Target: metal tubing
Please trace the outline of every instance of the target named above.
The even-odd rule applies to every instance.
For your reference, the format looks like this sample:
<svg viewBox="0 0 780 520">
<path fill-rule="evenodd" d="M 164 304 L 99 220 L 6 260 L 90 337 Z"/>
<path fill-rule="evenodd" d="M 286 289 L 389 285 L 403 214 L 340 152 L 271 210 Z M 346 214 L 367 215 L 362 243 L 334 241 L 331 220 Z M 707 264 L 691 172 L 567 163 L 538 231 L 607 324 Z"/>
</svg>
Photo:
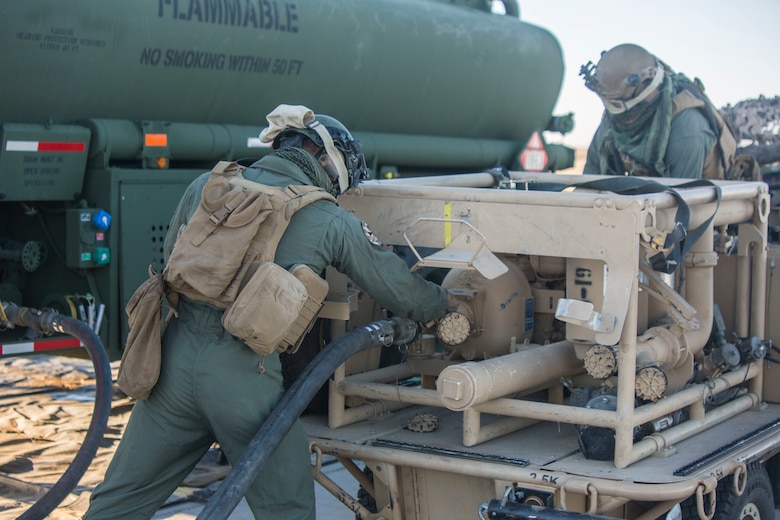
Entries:
<svg viewBox="0 0 780 520">
<path fill-rule="evenodd" d="M 766 290 L 767 276 L 766 272 L 767 260 L 767 220 L 761 216 L 759 207 L 754 223 L 747 223 L 739 226 L 739 234 L 737 268 L 737 292 L 735 328 L 738 336 L 744 338 L 751 336 L 764 338 L 766 322 Z M 750 384 L 750 390 L 758 395 L 761 400 L 763 393 L 763 371 Z"/>
<path fill-rule="evenodd" d="M 438 394 L 445 406 L 453 410 L 464 410 L 496 398 L 508 395 L 541 385 L 549 386 L 561 378 L 582 372 L 582 363 L 577 357 L 573 344 L 567 340 L 549 345 L 538 346 L 484 361 L 462 363 L 446 368 L 440 373 L 436 383 Z"/>
<path fill-rule="evenodd" d="M 761 228 L 752 228 L 755 232 L 752 250 L 753 254 L 752 262 L 751 311 L 750 335 L 765 339 L 766 322 L 767 270 L 767 259 L 768 255 L 767 242 L 768 231 L 767 226 L 767 220 L 758 218 L 757 223 Z M 758 395 L 759 402 L 763 399 L 763 370 L 750 383 L 750 390 Z"/>
<path fill-rule="evenodd" d="M 685 259 L 686 271 L 685 294 L 690 308 L 695 310 L 695 322 L 698 326 L 692 330 L 687 330 L 677 327 L 653 327 L 644 333 L 637 344 L 638 355 L 641 359 L 650 358 L 659 364 L 664 369 L 669 380 L 669 391 L 674 392 L 690 378 L 691 374 L 686 372 L 673 377 L 673 369 L 681 367 L 690 360 L 690 354 L 696 354 L 703 349 L 709 339 L 712 328 L 714 291 L 713 286 L 714 275 L 713 271 L 717 258 L 713 250 L 713 229 L 711 224 L 699 240 L 692 247 Z M 671 330 L 681 330 L 676 334 Z"/>
<path fill-rule="evenodd" d="M 692 246 L 685 260 L 687 268 L 686 272 L 685 291 L 686 299 L 697 312 L 698 329 L 684 332 L 683 335 L 685 346 L 690 353 L 695 354 L 702 350 L 709 339 L 712 330 L 714 291 L 714 276 L 713 271 L 717 260 L 716 256 L 711 262 L 707 255 L 713 255 L 713 227 L 711 223 L 699 240 Z M 701 256 L 702 261 L 696 261 L 697 255 Z"/>
<path fill-rule="evenodd" d="M 750 335 L 755 337 L 764 338 L 766 313 L 766 289 L 767 279 L 766 270 L 768 253 L 767 246 L 767 224 L 765 220 L 759 229 L 755 229 L 757 235 L 753 243 L 752 272 L 751 301 L 751 318 Z"/>
<path fill-rule="evenodd" d="M 349 473 L 355 478 L 359 485 L 373 495 L 374 493 L 374 488 L 373 481 L 367 477 L 367 476 L 351 459 L 343 457 L 335 457 Z"/>
<path fill-rule="evenodd" d="M 376 383 L 383 383 L 405 379 L 415 375 L 408 364 L 402 363 L 368 371 L 342 377 L 341 380 L 346 379 L 352 381 Z"/>
<path fill-rule="evenodd" d="M 659 224 L 673 224 L 678 202 L 670 193 L 659 193 L 640 195 L 619 195 L 614 193 L 585 190 L 570 192 L 563 198 L 558 191 L 521 190 L 484 190 L 477 193 L 467 188 L 480 187 L 491 188 L 495 183 L 495 178 L 486 172 L 453 176 L 442 176 L 366 181 L 345 195 L 349 196 L 408 197 L 454 201 L 473 201 L 507 203 L 520 203 L 535 206 L 547 206 L 592 208 L 594 199 L 611 198 L 615 200 L 615 209 L 624 209 L 635 206 L 638 200 L 641 207 L 652 207 L 658 214 Z M 730 216 L 728 224 L 750 220 L 755 214 L 754 200 L 765 188 L 764 183 L 721 184 L 722 198 L 719 212 Z M 679 190 L 680 195 L 691 208 L 691 223 L 702 222 L 711 215 L 715 209 L 713 189 L 704 187 Z M 509 172 L 514 181 L 547 182 L 570 184 L 604 178 L 601 176 L 570 176 L 554 174 L 525 174 Z M 650 206 L 645 205 L 650 200 Z M 443 177 L 444 185 L 440 181 Z"/>
<path fill-rule="evenodd" d="M 393 385 L 356 381 L 346 378 L 337 385 L 338 390 L 346 395 L 355 396 L 378 400 L 399 401 L 405 403 L 444 407 L 435 390 L 416 388 L 402 387 Z"/>
<path fill-rule="evenodd" d="M 510 417 L 495 421 L 488 425 L 483 426 L 481 423 L 481 412 L 474 409 L 468 409 L 463 412 L 463 445 L 469 447 L 477 445 L 490 440 L 528 427 L 540 422 L 534 419 Z"/>
<path fill-rule="evenodd" d="M 349 408 L 343 407 L 329 415 L 328 424 L 329 428 L 337 428 L 362 421 L 381 414 L 400 410 L 409 406 L 409 403 L 395 401 L 379 400 L 373 400 L 373 401 Z"/>
<path fill-rule="evenodd" d="M 635 462 L 675 444 L 749 409 L 758 403 L 758 395 L 751 393 L 747 394 L 707 412 L 703 420 L 699 421 L 688 420 L 665 431 L 651 434 L 634 444 L 628 464 Z"/>
<path fill-rule="evenodd" d="M 628 307 L 619 345 L 618 358 L 617 408 L 615 434 L 615 448 L 614 463 L 617 468 L 624 468 L 630 464 L 631 452 L 633 441 L 633 433 L 635 424 L 634 409 L 635 396 L 637 339 L 636 335 L 638 315 L 638 265 L 634 265 Z"/>
<path fill-rule="evenodd" d="M 355 513 L 358 518 L 369 518 L 371 512 L 366 508 L 362 504 L 330 478 L 320 471 L 313 471 L 313 479 L 334 497 L 347 507 L 350 510 Z"/>
<path fill-rule="evenodd" d="M 690 405 L 700 402 L 703 395 L 713 395 L 740 384 L 757 376 L 761 367 L 755 362 L 748 366 L 722 374 L 714 380 L 692 386 L 651 404 L 645 405 L 635 409 L 636 425 L 644 424 Z"/>
<path fill-rule="evenodd" d="M 398 467 L 424 468 L 429 470 L 500 481 L 513 482 L 520 484 L 538 485 L 538 469 L 483 461 L 474 461 L 458 457 L 452 457 L 416 451 L 408 451 L 357 444 L 331 439 L 318 439 L 313 442 L 325 453 L 362 460 L 387 461 Z M 673 500 L 680 501 L 695 493 L 698 486 L 703 484 L 706 492 L 711 492 L 717 485 L 717 479 L 710 475 L 697 474 L 676 482 L 646 484 L 595 478 L 589 479 L 588 483 L 596 488 L 600 497 L 608 496 L 634 500 L 650 501 Z M 549 471 L 551 487 L 571 489 L 579 479 L 564 472 Z M 727 464 L 724 470 L 725 474 L 730 474 L 736 466 Z"/>
<path fill-rule="evenodd" d="M 547 421 L 589 425 L 615 429 L 617 425 L 618 418 L 616 412 L 605 410 L 590 409 L 565 405 L 560 405 L 531 401 L 523 401 L 505 398 L 500 398 L 478 405 L 475 409 L 481 412 L 528 418 Z"/>
<path fill-rule="evenodd" d="M 735 301 L 736 305 L 735 318 L 735 332 L 739 337 L 743 338 L 748 336 L 750 307 L 750 263 L 747 256 L 749 249 L 748 244 L 740 244 L 738 248 L 737 267 L 736 288 Z"/>
<path fill-rule="evenodd" d="M 343 380 L 345 376 L 345 365 L 341 364 L 334 372 L 332 380 L 329 380 L 328 405 L 328 424 L 329 428 L 336 428 L 347 423 L 344 416 L 346 408 L 346 396 L 341 392 L 337 388 L 336 382 Z"/>
</svg>

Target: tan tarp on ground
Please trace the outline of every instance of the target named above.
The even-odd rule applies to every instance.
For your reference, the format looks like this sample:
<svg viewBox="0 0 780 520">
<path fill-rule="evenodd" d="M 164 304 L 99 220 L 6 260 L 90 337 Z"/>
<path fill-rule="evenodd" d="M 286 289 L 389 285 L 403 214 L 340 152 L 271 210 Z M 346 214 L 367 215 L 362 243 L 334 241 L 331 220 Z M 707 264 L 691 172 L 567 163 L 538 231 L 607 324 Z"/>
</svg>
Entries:
<svg viewBox="0 0 780 520">
<path fill-rule="evenodd" d="M 0 358 L 0 519 L 15 519 L 23 513 L 58 480 L 71 463 L 83 441 L 93 414 L 95 382 L 91 360 L 57 356 L 35 355 L 26 357 Z M 111 414 L 104 438 L 90 467 L 72 492 L 48 518 L 55 519 L 80 519 L 88 505 L 88 498 L 92 490 L 102 479 L 129 417 L 133 402 L 115 387 Z M 224 477 L 230 467 L 203 462 L 183 484 L 169 503 L 189 499 L 195 488 L 204 487 Z M 113 377 L 115 382 L 119 362 L 112 364 Z"/>
</svg>

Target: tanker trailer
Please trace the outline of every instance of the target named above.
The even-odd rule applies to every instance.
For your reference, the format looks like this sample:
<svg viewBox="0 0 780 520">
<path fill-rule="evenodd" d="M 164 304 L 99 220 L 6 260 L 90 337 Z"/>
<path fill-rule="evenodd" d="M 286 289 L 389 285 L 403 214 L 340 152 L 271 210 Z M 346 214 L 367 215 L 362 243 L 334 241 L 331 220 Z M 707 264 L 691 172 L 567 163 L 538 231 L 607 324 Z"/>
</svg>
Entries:
<svg viewBox="0 0 780 520">
<path fill-rule="evenodd" d="M 373 173 L 381 178 L 425 173 L 478 171 L 499 166 L 512 169 L 529 137 L 548 128 L 571 128 L 571 117 L 551 117 L 562 82 L 563 64 L 559 43 L 547 30 L 519 21 L 516 2 L 503 1 L 507 14 L 492 14 L 486 2 L 442 2 L 430 0 L 322 0 L 303 2 L 272 0 L 211 0 L 71 1 L 34 0 L 3 3 L 0 7 L 0 66 L 5 72 L 0 103 L 0 299 L 35 308 L 50 308 L 86 322 L 98 333 L 113 360 L 119 357 L 127 330 L 123 307 L 150 267 L 162 268 L 162 243 L 173 208 L 188 182 L 218 161 L 258 158 L 269 151 L 257 139 L 267 113 L 280 103 L 303 104 L 340 118 L 362 142 Z M 0 355 L 79 346 L 70 339 L 36 337 L 33 331 L 0 335 Z M 548 170 L 571 165 L 573 150 L 547 146 Z"/>
</svg>

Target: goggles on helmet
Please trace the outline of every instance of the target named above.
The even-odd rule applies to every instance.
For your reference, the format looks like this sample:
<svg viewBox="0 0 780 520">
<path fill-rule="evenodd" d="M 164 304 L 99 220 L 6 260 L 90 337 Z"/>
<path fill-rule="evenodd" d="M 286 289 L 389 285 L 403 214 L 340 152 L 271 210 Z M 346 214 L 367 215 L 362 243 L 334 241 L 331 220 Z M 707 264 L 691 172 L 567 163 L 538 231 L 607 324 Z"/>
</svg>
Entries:
<svg viewBox="0 0 780 520">
<path fill-rule="evenodd" d="M 662 83 L 664 76 L 664 66 L 659 63 L 655 70 L 652 81 L 639 94 L 632 98 L 627 100 L 615 99 L 602 99 L 605 109 L 611 114 L 615 115 L 625 113 L 644 101 L 656 91 Z"/>
</svg>

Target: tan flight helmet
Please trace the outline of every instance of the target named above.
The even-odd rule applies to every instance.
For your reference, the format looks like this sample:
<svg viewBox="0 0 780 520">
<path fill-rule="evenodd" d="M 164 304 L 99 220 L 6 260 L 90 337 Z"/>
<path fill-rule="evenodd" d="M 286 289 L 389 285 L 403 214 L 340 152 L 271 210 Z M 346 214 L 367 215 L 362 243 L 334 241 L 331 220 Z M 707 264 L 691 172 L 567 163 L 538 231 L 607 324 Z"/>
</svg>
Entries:
<svg viewBox="0 0 780 520">
<path fill-rule="evenodd" d="M 315 157 L 339 190 L 336 194 L 342 193 L 362 180 L 370 177 L 370 171 L 366 165 L 361 142 L 353 137 L 347 128 L 339 120 L 324 114 L 316 114 L 310 109 L 302 105 L 280 104 L 265 117 L 270 125 L 262 130 L 259 137 L 261 142 L 272 143 L 273 149 L 278 149 L 285 140 L 290 146 L 300 146 L 300 138 L 306 138 L 322 149 Z"/>
<path fill-rule="evenodd" d="M 638 45 L 630 44 L 621 44 L 603 53 L 597 65 L 593 66 L 592 61 L 581 68 L 580 75 L 584 77 L 587 88 L 597 93 L 602 100 L 607 111 L 615 115 L 625 113 L 644 101 L 652 101 L 654 95 L 659 89 L 662 84 L 664 76 L 664 66 L 657 58 Z"/>
</svg>

